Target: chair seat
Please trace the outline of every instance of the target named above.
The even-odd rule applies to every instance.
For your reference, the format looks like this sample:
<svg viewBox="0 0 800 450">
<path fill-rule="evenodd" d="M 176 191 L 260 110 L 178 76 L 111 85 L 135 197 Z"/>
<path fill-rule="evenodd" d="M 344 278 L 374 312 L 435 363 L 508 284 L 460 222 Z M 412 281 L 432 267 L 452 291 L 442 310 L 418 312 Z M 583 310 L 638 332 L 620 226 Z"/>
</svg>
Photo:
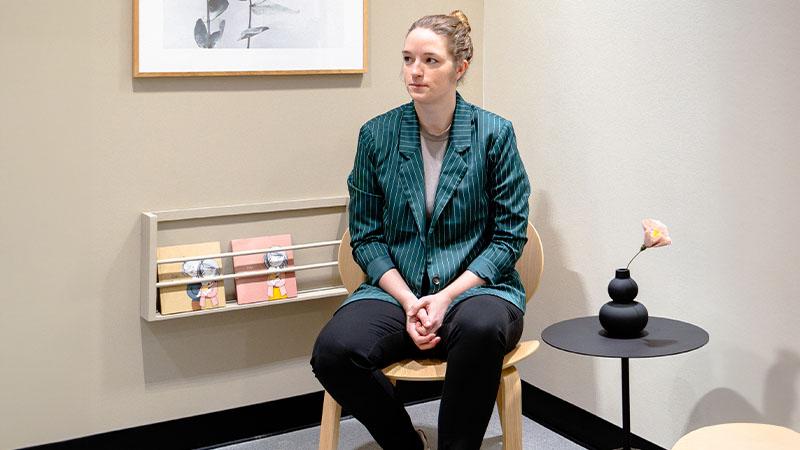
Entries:
<svg viewBox="0 0 800 450">
<path fill-rule="evenodd" d="M 683 437 L 673 446 L 671 450 L 713 450 L 717 449 L 734 450 L 793 450 L 800 449 L 800 434 L 790 429 L 774 425 L 751 423 L 729 423 L 700 428 L 689 433 Z"/>
<path fill-rule="evenodd" d="M 427 381 L 434 380 L 444 380 L 447 366 L 446 361 L 431 359 L 416 360 L 411 359 L 401 361 L 384 368 L 383 372 L 388 378 L 396 380 Z M 515 348 L 504 357 L 503 364 L 503 370 L 514 365 L 518 362 L 534 353 L 540 345 L 539 341 L 533 340 L 520 342 Z"/>
</svg>

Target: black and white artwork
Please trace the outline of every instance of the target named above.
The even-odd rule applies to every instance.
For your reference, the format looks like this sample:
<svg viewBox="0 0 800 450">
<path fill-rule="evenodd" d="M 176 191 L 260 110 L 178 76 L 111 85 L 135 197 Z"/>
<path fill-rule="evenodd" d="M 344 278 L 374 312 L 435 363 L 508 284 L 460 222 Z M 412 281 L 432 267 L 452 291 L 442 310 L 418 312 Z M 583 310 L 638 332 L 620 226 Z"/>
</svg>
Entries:
<svg viewBox="0 0 800 450">
<path fill-rule="evenodd" d="M 339 47 L 343 44 L 341 31 L 346 23 L 342 8 L 331 7 L 331 0 L 164 0 L 164 48 L 314 48 Z"/>
<path fill-rule="evenodd" d="M 133 0 L 137 13 L 135 35 L 137 42 L 134 76 L 209 75 L 275 73 L 307 72 L 322 73 L 365 73 L 366 25 L 365 14 L 366 0 Z"/>
</svg>

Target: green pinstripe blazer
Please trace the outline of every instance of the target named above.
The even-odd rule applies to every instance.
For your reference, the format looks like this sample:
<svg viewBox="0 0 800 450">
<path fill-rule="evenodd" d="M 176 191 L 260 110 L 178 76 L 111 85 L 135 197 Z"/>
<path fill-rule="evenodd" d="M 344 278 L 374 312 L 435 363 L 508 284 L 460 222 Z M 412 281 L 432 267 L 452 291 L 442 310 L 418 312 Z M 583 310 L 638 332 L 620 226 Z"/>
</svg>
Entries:
<svg viewBox="0 0 800 450">
<path fill-rule="evenodd" d="M 530 184 L 518 151 L 511 121 L 468 103 L 457 93 L 454 117 L 437 187 L 432 215 L 428 224 L 425 211 L 425 188 L 418 119 L 412 101 L 368 121 L 360 130 L 354 166 L 347 180 L 350 198 L 348 209 L 352 251 L 355 260 L 367 275 L 367 281 L 358 287 L 342 304 L 369 298 L 400 304 L 377 285 L 380 277 L 391 268 L 397 268 L 414 294 L 420 297 L 425 270 L 430 280 L 429 294 L 443 289 L 467 269 L 487 281 L 484 285 L 467 290 L 456 298 L 451 306 L 468 297 L 483 294 L 496 295 L 525 310 L 524 288 L 514 267 L 527 240 L 526 234 L 529 206 Z"/>
</svg>

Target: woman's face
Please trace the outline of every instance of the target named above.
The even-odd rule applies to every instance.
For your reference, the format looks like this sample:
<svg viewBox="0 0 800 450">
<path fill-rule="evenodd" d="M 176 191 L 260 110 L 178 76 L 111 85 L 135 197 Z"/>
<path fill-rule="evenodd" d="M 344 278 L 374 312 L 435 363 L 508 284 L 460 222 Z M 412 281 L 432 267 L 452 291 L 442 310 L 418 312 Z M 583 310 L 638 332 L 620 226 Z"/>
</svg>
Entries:
<svg viewBox="0 0 800 450">
<path fill-rule="evenodd" d="M 416 28 L 407 35 L 402 53 L 403 59 L 403 75 L 407 90 L 415 102 L 431 104 L 454 96 L 457 82 L 465 72 L 468 63 L 463 62 L 457 68 L 447 49 L 447 38 L 425 28 Z"/>
</svg>

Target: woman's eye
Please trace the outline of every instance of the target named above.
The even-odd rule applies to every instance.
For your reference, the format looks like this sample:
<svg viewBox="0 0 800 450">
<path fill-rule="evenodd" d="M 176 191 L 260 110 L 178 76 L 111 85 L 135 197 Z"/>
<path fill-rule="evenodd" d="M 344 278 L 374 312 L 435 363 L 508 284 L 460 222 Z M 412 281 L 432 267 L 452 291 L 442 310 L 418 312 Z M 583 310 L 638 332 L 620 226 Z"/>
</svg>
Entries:
<svg viewBox="0 0 800 450">
<path fill-rule="evenodd" d="M 428 58 L 428 62 L 432 64 L 436 64 L 434 63 L 439 62 L 434 58 Z"/>
<path fill-rule="evenodd" d="M 411 58 L 407 56 L 404 56 L 403 59 L 404 62 L 409 63 L 411 60 Z"/>
</svg>

